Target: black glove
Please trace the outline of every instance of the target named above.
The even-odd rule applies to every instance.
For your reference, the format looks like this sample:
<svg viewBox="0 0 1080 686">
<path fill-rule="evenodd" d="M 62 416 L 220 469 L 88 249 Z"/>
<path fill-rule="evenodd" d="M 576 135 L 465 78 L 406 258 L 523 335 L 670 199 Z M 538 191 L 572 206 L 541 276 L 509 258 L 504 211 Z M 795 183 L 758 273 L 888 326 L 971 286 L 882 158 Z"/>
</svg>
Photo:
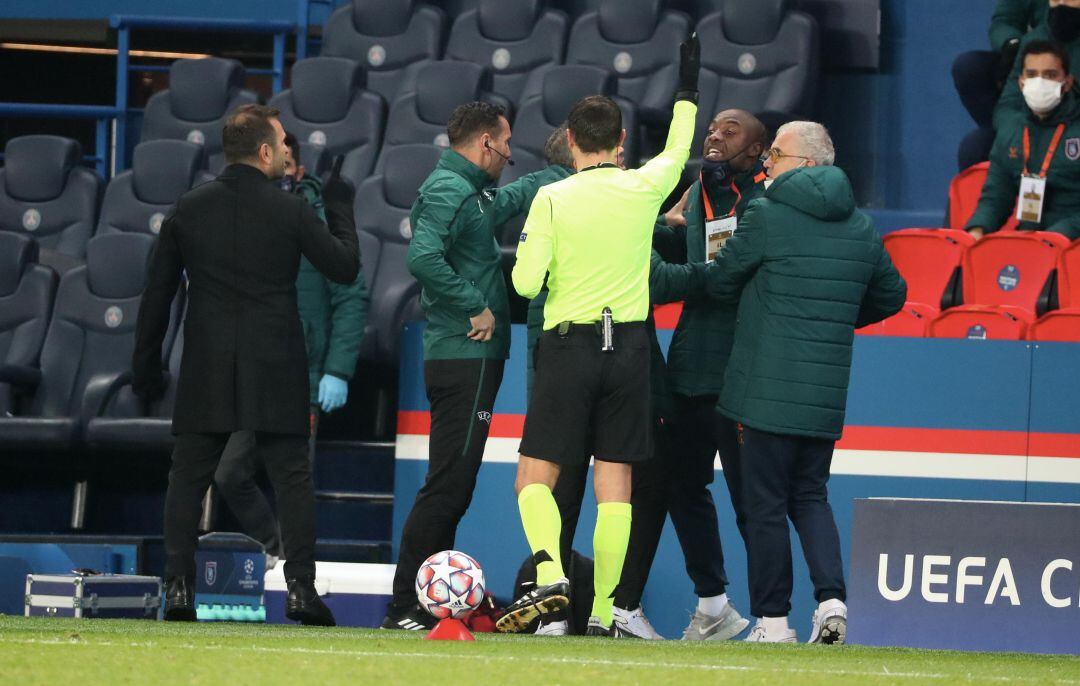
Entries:
<svg viewBox="0 0 1080 686">
<path fill-rule="evenodd" d="M 999 61 L 995 73 L 995 81 L 1002 86 L 1007 79 L 1013 68 L 1019 50 L 1020 38 L 1013 38 L 1005 43 L 1002 47 L 999 56 Z"/>
<path fill-rule="evenodd" d="M 340 155 L 335 158 L 332 170 L 323 187 L 322 194 L 324 202 L 328 204 L 339 204 L 352 207 L 355 195 L 355 188 L 350 181 L 341 177 L 340 172 L 344 159 L 344 155 Z"/>
<path fill-rule="evenodd" d="M 680 45 L 680 59 L 678 89 L 676 93 L 676 100 L 687 100 L 696 104 L 698 100 L 698 82 L 700 67 L 700 44 L 695 31 L 689 38 Z"/>
</svg>

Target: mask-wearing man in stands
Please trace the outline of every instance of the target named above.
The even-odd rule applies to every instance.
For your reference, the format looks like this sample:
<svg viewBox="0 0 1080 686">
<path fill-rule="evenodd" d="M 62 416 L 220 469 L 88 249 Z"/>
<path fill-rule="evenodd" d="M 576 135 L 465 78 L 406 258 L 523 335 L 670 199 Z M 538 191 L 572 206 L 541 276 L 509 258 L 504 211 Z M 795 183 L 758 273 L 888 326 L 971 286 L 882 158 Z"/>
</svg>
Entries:
<svg viewBox="0 0 1080 686">
<path fill-rule="evenodd" d="M 1020 230 L 1042 230 L 1060 233 L 1074 239 L 1080 237 L 1080 104 L 1070 70 L 1071 56 L 1061 43 L 1050 41 L 1032 41 L 1024 48 L 1018 85 L 1024 101 L 1024 117 L 1008 120 L 998 129 L 991 155 L 989 172 L 977 208 L 965 228 L 977 237 L 997 231 L 1007 220 L 1019 201 L 1024 211 L 1019 226 Z M 1021 181 L 1026 175 L 1043 181 L 1024 183 L 1025 198 L 1021 199 Z"/>
</svg>

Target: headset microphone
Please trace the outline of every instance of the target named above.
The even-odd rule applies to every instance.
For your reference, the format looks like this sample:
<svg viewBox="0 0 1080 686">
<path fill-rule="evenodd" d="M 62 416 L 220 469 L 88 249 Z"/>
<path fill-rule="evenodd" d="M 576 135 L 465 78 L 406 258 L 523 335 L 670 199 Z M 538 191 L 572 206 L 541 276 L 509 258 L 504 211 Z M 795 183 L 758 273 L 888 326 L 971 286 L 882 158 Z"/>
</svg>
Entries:
<svg viewBox="0 0 1080 686">
<path fill-rule="evenodd" d="M 509 166 L 514 166 L 515 164 L 511 157 L 503 154 L 499 151 L 492 147 L 488 141 L 484 142 L 485 147 L 504 159 Z"/>
</svg>

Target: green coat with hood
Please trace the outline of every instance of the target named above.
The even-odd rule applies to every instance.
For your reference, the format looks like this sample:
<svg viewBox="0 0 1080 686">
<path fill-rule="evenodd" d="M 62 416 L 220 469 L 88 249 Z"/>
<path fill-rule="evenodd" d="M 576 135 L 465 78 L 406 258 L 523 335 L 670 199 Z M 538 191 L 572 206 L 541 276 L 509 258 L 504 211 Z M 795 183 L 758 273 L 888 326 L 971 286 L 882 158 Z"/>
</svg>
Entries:
<svg viewBox="0 0 1080 686">
<path fill-rule="evenodd" d="M 1031 146 L 1028 167 L 1031 174 L 1038 174 L 1057 127 L 1063 123 L 1066 127 L 1049 166 L 1041 223 L 1021 222 L 1019 229 L 1049 231 L 1063 234 L 1072 239 L 1080 238 L 1080 101 L 1073 88 L 1064 95 L 1062 102 L 1045 120 L 1040 120 L 1025 106 L 1026 118 L 998 130 L 991 153 L 989 170 L 976 211 L 968 222 L 967 227 L 982 227 L 988 232 L 995 232 L 1008 219 L 1016 204 L 1024 165 L 1022 140 L 1025 126 L 1029 129 Z"/>
<path fill-rule="evenodd" d="M 884 319 L 899 311 L 905 301 L 907 286 L 894 267 L 870 218 L 856 210 L 851 185 L 843 171 L 831 165 L 796 169 L 779 176 L 761 199 L 749 203 L 738 229 L 706 272 L 706 290 L 716 299 L 738 305 L 734 343 L 717 409 L 730 419 L 769 433 L 837 440 L 843 427 L 855 328 Z"/>
<path fill-rule="evenodd" d="M 310 403 L 317 404 L 319 383 L 325 373 L 349 381 L 354 374 L 365 327 L 369 298 L 362 269 L 350 285 L 335 284 L 326 278 L 302 255 L 296 283 L 298 308 L 305 338 L 309 370 Z M 323 184 L 316 176 L 305 176 L 293 191 L 306 199 L 325 222 L 325 216 L 321 192 Z"/>
<path fill-rule="evenodd" d="M 423 288 L 421 302 L 429 323 L 424 334 L 424 359 L 508 359 L 510 343 L 510 313 L 502 266 L 501 250 L 494 236 L 494 229 L 527 209 L 540 186 L 565 178 L 568 174 L 564 167 L 554 166 L 525 176 L 501 188 L 496 188 L 487 173 L 453 150 L 446 150 L 435 168 L 420 188 L 409 218 L 413 233 L 407 259 L 408 268 Z M 466 337 L 471 328 L 470 318 L 480 314 L 489 307 L 495 318 L 495 329 L 491 341 L 477 342 Z"/>
</svg>

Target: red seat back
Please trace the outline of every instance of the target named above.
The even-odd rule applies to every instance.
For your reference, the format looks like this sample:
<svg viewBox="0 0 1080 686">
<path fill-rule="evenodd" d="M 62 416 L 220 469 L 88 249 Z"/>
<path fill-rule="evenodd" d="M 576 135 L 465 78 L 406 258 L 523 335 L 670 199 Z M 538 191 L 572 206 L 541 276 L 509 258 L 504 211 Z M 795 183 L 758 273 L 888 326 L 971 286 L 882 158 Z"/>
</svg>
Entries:
<svg viewBox="0 0 1080 686">
<path fill-rule="evenodd" d="M 970 305 L 947 309 L 930 323 L 929 331 L 930 337 L 1006 340 L 1022 340 L 1032 319 L 1032 315 L 1024 309 L 1006 306 L 991 306 Z"/>
<path fill-rule="evenodd" d="M 950 183 L 949 192 L 949 227 L 958 230 L 963 230 L 975 211 L 988 174 L 990 162 L 982 162 L 971 166 L 957 174 Z M 1012 230 L 1019 225 L 1013 212 L 1000 230 Z M 992 230 L 999 227 L 986 227 Z"/>
<path fill-rule="evenodd" d="M 956 268 L 960 266 L 964 250 L 975 243 L 975 239 L 967 232 L 948 229 L 905 229 L 887 234 L 883 240 L 893 262 L 908 285 L 907 301 L 929 305 L 939 308 L 943 294 Z"/>
<path fill-rule="evenodd" d="M 1061 253 L 1058 263 L 1058 287 L 1059 305 L 1063 308 L 1080 308 L 1080 241 L 1076 241 Z"/>
<path fill-rule="evenodd" d="M 1048 313 L 1042 317 L 1028 329 L 1028 339 L 1035 341 L 1059 341 L 1080 342 L 1080 307 L 1066 310 L 1056 310 Z"/>
<path fill-rule="evenodd" d="M 900 312 L 880 322 L 858 329 L 856 333 L 862 335 L 908 337 L 926 337 L 929 324 L 939 313 L 938 308 L 923 303 L 913 302 L 906 302 Z"/>
<path fill-rule="evenodd" d="M 1059 234 L 1046 232 L 1000 232 L 986 236 L 965 252 L 963 263 L 963 288 L 964 302 L 969 304 L 1017 306 L 1035 312 L 1039 296 L 1062 251 L 1068 244 L 1068 239 Z"/>
</svg>

